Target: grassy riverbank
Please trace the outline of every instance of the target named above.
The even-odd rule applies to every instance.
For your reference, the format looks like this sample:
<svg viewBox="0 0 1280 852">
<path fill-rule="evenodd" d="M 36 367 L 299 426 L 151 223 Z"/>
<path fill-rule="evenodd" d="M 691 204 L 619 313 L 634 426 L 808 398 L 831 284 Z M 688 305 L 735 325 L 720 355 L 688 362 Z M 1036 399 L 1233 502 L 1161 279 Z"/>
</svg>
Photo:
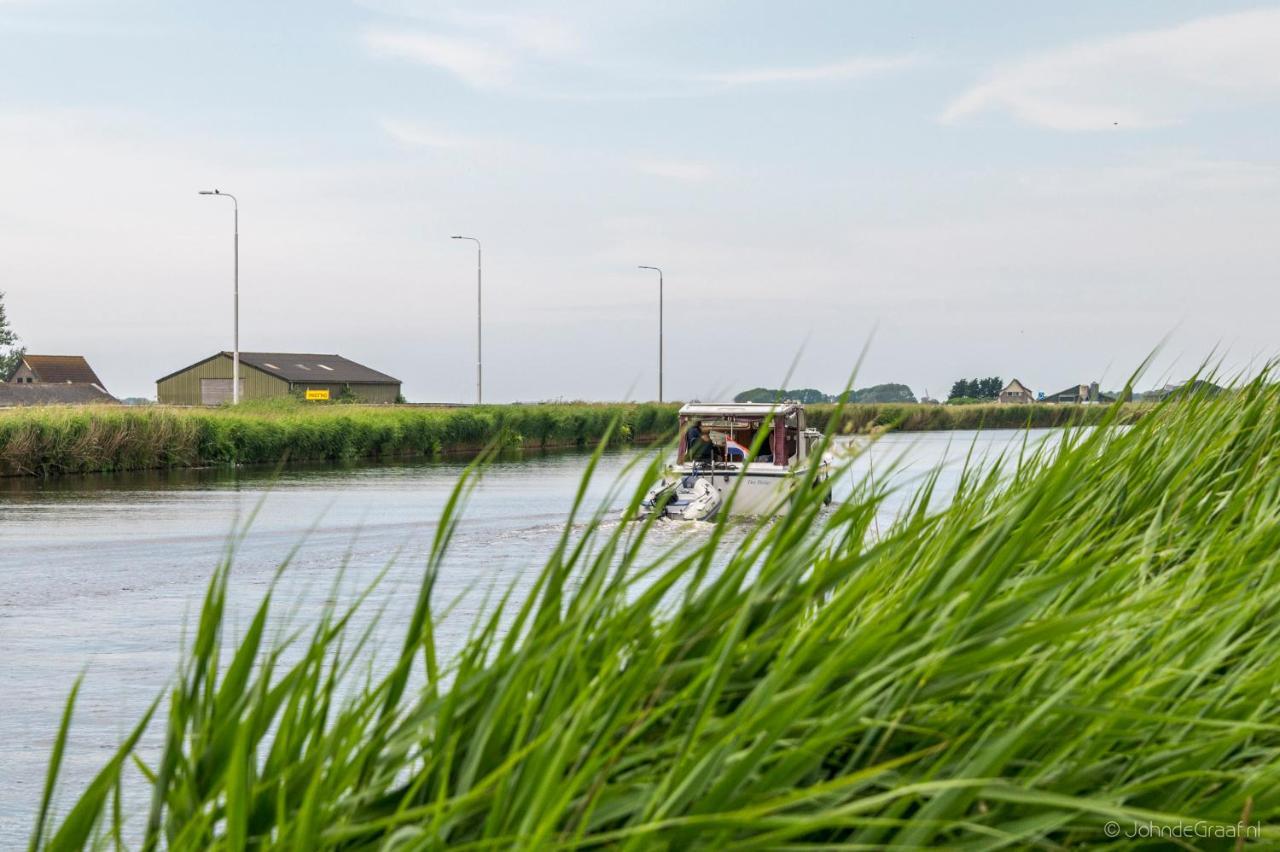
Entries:
<svg viewBox="0 0 1280 852">
<path fill-rule="evenodd" d="M 580 509 L 526 600 L 509 598 L 477 623 L 456 659 L 438 658 L 433 587 L 472 479 L 465 477 L 441 524 L 413 615 L 384 628 L 402 638 L 380 642 L 378 676 L 366 674 L 367 640 L 338 608 L 298 633 L 286 659 L 270 643 L 271 597 L 232 642 L 225 607 L 229 568 L 216 572 L 178 678 L 153 723 L 166 728 L 164 755 L 145 759 L 132 751 L 149 720 L 144 718 L 62 817 L 49 808 L 74 715 L 70 703 L 57 740 L 35 845 L 76 849 L 91 835 L 138 836 L 169 849 L 602 848 L 1083 848 L 1099 844 L 1230 848 L 1239 822 L 1261 843 L 1280 843 L 1280 581 L 1280 387 L 1257 382 L 1239 394 L 1158 405 L 1129 430 L 1072 431 L 1021 457 L 1005 477 L 970 469 L 945 507 L 928 477 L 895 523 L 875 522 L 888 477 L 858 482 L 851 500 L 826 511 L 818 489 L 801 488 L 787 515 L 726 537 L 727 526 L 681 537 L 682 547 L 655 560 L 636 549 L 649 525 L 597 523 L 606 513 Z M 143 779 L 155 794 L 149 803 L 114 800 L 124 772 Z"/>
<path fill-rule="evenodd" d="M 288 400 L 213 409 L 164 407 L 53 406 L 0 411 L 0 475 L 47 475 L 246 464 L 274 464 L 287 457 L 298 462 L 426 456 L 477 450 L 495 440 L 512 447 L 569 447 L 595 444 L 615 417 L 621 422 L 615 441 L 662 438 L 675 432 L 677 404 L 613 404 L 500 405 L 451 409 L 407 406 L 312 405 Z M 1107 406 L 1029 405 L 930 406 L 902 404 L 858 404 L 842 408 L 837 435 L 889 430 L 910 431 L 1044 427 L 1097 423 L 1109 414 Z M 834 405 L 808 406 L 810 424 L 828 431 Z M 1117 422 L 1134 422 L 1146 406 L 1123 406 Z"/>
<path fill-rule="evenodd" d="M 612 436 L 618 442 L 663 435 L 675 431 L 675 406 L 611 404 L 508 405 L 449 409 L 403 406 L 311 405 L 288 400 L 218 409 L 95 406 L 12 409 L 0 411 L 0 475 L 39 475 L 245 464 L 273 464 L 285 458 L 298 461 L 425 456 L 478 449 L 496 440 L 505 446 L 545 447 L 594 445 L 616 418 L 622 425 Z"/>
<path fill-rule="evenodd" d="M 1072 425 L 1094 425 L 1109 417 L 1109 405 L 1064 405 L 1039 403 L 1022 405 L 980 404 L 962 405 L 882 404 L 853 404 L 842 408 L 837 434 L 860 434 L 882 430 L 913 431 L 1044 428 Z M 809 424 L 826 431 L 831 427 L 832 415 L 837 406 L 820 404 L 806 407 Z M 1151 405 L 1125 404 L 1116 418 L 1118 424 L 1134 423 Z"/>
</svg>

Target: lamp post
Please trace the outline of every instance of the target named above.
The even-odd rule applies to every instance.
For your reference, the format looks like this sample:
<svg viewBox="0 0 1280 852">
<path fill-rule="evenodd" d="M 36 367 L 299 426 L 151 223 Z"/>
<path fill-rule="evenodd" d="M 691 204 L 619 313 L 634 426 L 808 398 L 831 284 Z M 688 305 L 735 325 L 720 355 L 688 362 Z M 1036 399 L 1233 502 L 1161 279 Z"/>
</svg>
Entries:
<svg viewBox="0 0 1280 852">
<path fill-rule="evenodd" d="M 206 195 L 230 198 L 233 202 L 234 217 L 233 221 L 234 281 L 233 312 L 234 320 L 232 398 L 233 404 L 238 404 L 240 397 L 239 321 L 238 257 L 238 202 L 234 196 L 228 193 L 222 193 L 217 189 L 209 191 L 199 191 L 199 195 Z"/>
<path fill-rule="evenodd" d="M 455 234 L 451 239 L 474 241 L 477 247 L 477 360 L 476 401 L 479 405 L 482 401 L 482 301 L 481 297 L 482 291 L 482 252 L 481 241 L 477 238 Z"/>
<path fill-rule="evenodd" d="M 658 363 L 658 401 L 660 404 L 663 400 L 663 317 L 664 308 L 663 306 L 664 294 L 663 272 L 659 267 L 642 265 L 637 268 L 650 270 L 658 272 L 659 278 L 659 330 Z"/>
</svg>

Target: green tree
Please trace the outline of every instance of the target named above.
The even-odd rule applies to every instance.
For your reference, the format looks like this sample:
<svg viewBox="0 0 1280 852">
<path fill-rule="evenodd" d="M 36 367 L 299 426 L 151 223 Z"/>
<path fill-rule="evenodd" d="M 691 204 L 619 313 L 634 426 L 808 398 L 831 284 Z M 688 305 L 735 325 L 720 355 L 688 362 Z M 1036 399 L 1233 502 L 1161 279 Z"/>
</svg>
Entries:
<svg viewBox="0 0 1280 852">
<path fill-rule="evenodd" d="M 996 376 L 986 378 L 976 382 L 978 386 L 975 390 L 974 396 L 984 399 L 996 399 L 1003 388 L 1003 383 L 1000 377 Z"/>
<path fill-rule="evenodd" d="M 852 396 L 852 401 L 858 403 L 916 403 L 916 397 L 908 386 L 898 383 L 887 383 L 856 390 Z"/>
<path fill-rule="evenodd" d="M 833 397 L 816 389 L 808 388 L 789 390 L 758 387 L 737 394 L 734 398 L 734 402 L 741 403 L 753 402 L 760 403 L 776 403 L 785 400 L 794 400 L 804 404 L 814 404 L 834 401 Z"/>
<path fill-rule="evenodd" d="M 948 401 L 981 401 L 997 399 L 1004 385 L 1002 380 L 998 375 L 984 378 L 960 379 L 955 382 L 948 397 Z"/>
<path fill-rule="evenodd" d="M 4 293 L 0 291 L 0 381 L 7 381 L 20 363 L 25 349 L 19 346 L 19 338 L 9 325 L 4 304 Z"/>
</svg>

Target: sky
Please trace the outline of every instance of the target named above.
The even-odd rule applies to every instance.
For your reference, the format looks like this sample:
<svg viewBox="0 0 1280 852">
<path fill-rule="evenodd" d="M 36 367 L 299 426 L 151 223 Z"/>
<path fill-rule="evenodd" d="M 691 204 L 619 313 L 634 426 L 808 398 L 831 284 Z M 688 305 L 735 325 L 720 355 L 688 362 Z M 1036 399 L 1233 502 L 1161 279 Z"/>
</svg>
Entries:
<svg viewBox="0 0 1280 852">
<path fill-rule="evenodd" d="M 1116 388 L 1155 351 L 1140 388 L 1184 378 L 1208 357 L 1241 371 L 1276 355 L 1280 298 L 1280 6 L 1227 2 L 768 2 L 546 2 L 0 0 L 0 285 L 12 324 L 33 354 L 84 354 L 116 396 L 155 396 L 155 379 L 232 345 L 232 208 L 196 191 L 216 187 L 240 198 L 241 347 L 248 351 L 335 352 L 401 378 L 410 401 L 469 401 L 475 396 L 475 246 L 448 237 L 470 234 L 483 240 L 485 401 L 652 399 L 657 395 L 658 281 L 641 263 L 665 269 L 666 398 L 714 400 L 757 385 L 840 389 L 856 369 L 857 386 L 893 381 L 942 397 L 957 377 L 998 375 L 1046 392 L 1093 381 Z"/>
</svg>

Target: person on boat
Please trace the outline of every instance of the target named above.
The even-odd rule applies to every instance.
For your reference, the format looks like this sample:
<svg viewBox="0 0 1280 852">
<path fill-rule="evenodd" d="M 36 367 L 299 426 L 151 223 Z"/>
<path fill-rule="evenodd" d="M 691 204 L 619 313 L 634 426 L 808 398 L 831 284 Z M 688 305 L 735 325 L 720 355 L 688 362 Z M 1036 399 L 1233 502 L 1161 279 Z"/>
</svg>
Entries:
<svg viewBox="0 0 1280 852">
<path fill-rule="evenodd" d="M 711 458 L 712 445 L 707 437 L 703 435 L 700 421 L 693 421 L 689 427 L 686 436 L 687 457 L 691 461 L 701 461 Z"/>
</svg>

